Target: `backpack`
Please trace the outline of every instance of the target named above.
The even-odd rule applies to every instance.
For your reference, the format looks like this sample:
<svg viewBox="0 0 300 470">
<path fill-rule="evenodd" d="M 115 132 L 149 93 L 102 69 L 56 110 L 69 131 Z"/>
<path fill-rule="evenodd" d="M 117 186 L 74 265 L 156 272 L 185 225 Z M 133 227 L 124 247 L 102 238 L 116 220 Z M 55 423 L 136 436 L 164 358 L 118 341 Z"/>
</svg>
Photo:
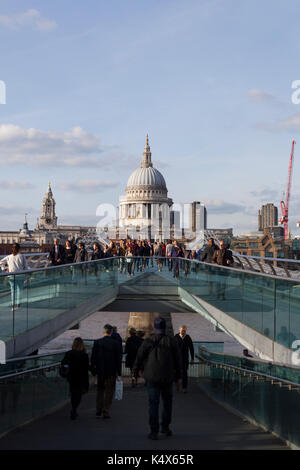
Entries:
<svg viewBox="0 0 300 470">
<path fill-rule="evenodd" d="M 144 376 L 146 380 L 155 385 L 160 385 L 169 384 L 174 381 L 174 360 L 171 340 L 172 339 L 164 335 L 159 341 L 155 342 L 153 340 L 153 347 L 149 353 L 146 362 L 144 370 Z"/>
</svg>

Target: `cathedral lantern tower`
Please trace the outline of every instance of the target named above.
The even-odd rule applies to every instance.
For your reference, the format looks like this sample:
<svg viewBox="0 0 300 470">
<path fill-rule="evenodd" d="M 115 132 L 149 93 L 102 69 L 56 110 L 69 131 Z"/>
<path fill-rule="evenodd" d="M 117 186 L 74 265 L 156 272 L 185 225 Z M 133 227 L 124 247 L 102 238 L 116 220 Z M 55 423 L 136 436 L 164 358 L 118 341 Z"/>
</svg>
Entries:
<svg viewBox="0 0 300 470">
<path fill-rule="evenodd" d="M 171 236 L 163 234 L 169 234 L 170 229 L 170 215 L 173 202 L 168 196 L 168 192 L 165 180 L 163 176 L 153 165 L 148 135 L 147 135 L 141 163 L 139 167 L 129 177 L 126 189 L 126 195 L 120 197 L 119 208 L 119 233 L 123 239 L 127 234 L 136 239 L 163 240 Z"/>
<path fill-rule="evenodd" d="M 50 182 L 49 181 L 47 191 L 43 200 L 42 209 L 42 214 L 39 220 L 38 227 L 38 229 L 42 229 L 46 230 L 53 229 L 57 228 L 57 218 L 55 214 L 55 200 L 54 200 L 50 184 Z"/>
</svg>

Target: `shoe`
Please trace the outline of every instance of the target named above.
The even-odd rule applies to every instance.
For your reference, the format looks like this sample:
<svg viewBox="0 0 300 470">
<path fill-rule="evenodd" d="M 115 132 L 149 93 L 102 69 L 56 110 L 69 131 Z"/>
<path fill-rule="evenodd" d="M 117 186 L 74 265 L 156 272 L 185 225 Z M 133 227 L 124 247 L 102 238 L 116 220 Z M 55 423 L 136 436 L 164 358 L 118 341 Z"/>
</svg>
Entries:
<svg viewBox="0 0 300 470">
<path fill-rule="evenodd" d="M 77 412 L 72 410 L 70 414 L 70 416 L 71 420 L 75 420 L 78 416 Z"/>
<path fill-rule="evenodd" d="M 96 413 L 96 418 L 100 418 L 102 415 L 102 411 L 100 411 Z"/>
<path fill-rule="evenodd" d="M 112 417 L 108 414 L 103 414 L 103 419 L 109 419 Z"/>
<path fill-rule="evenodd" d="M 150 432 L 148 436 L 149 439 L 154 440 L 158 440 L 158 434 L 154 432 Z"/>
<path fill-rule="evenodd" d="M 187 393 L 187 389 L 183 389 L 183 391 L 182 389 L 183 393 L 187 394 L 185 393 Z"/>
<path fill-rule="evenodd" d="M 167 436 L 171 436 L 173 435 L 172 431 L 168 428 L 162 428 L 161 431 L 161 433 L 166 435 Z"/>
</svg>

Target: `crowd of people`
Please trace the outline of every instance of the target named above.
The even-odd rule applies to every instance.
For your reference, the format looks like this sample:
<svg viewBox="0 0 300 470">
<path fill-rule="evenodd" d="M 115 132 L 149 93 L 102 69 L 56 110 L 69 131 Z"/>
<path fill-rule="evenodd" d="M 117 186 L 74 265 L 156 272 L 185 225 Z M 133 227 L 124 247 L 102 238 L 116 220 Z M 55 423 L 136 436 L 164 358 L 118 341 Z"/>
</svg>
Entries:
<svg viewBox="0 0 300 470">
<path fill-rule="evenodd" d="M 183 324 L 175 336 L 166 335 L 166 323 L 164 319 L 158 316 L 154 319 L 154 333 L 144 339 L 144 332 L 130 328 L 128 337 L 125 344 L 124 352 L 126 356 L 125 366 L 131 370 L 132 386 L 136 386 L 138 378 L 142 375 L 148 392 L 150 433 L 148 437 L 155 440 L 158 438 L 159 426 L 159 408 L 160 396 L 162 401 L 162 413 L 161 432 L 169 436 L 173 435 L 170 427 L 172 412 L 172 398 L 174 381 L 179 392 L 181 381 L 183 393 L 187 393 L 187 371 L 190 363 L 194 363 L 194 349 L 192 339 L 187 333 L 187 327 Z M 62 361 L 61 366 L 65 371 L 63 375 L 69 382 L 71 401 L 71 408 L 70 419 L 75 420 L 78 416 L 77 410 L 83 394 L 89 391 L 89 372 L 97 377 L 96 414 L 97 418 L 109 419 L 117 379 L 121 380 L 121 368 L 123 351 L 121 338 L 116 327 L 106 324 L 103 329 L 103 337 L 94 341 L 90 361 L 83 340 L 79 337 L 74 339 L 71 350 L 66 353 Z"/>
<path fill-rule="evenodd" d="M 234 261 L 231 251 L 222 239 L 218 247 L 212 238 L 208 241 L 208 245 L 202 250 L 186 250 L 184 246 L 176 241 L 158 242 L 153 243 L 148 240 L 133 240 L 129 239 L 116 242 L 111 241 L 108 245 L 103 246 L 95 241 L 92 246 L 92 251 L 87 249 L 81 240 L 77 245 L 68 239 L 63 246 L 58 238 L 54 238 L 54 243 L 49 252 L 48 258 L 51 266 L 69 265 L 118 257 L 119 272 L 131 276 L 143 271 L 147 268 L 156 266 L 160 273 L 164 267 L 173 273 L 173 278 L 178 278 L 181 270 L 187 278 L 190 273 L 202 269 L 199 264 L 186 262 L 192 260 L 229 267 L 233 265 Z M 25 254 L 20 254 L 20 245 L 16 242 L 12 247 L 12 253 L 0 260 L 0 267 L 6 271 L 16 273 L 28 270 Z M 26 282 L 25 276 L 20 275 L 14 279 L 12 277 L 9 281 L 11 285 L 12 310 L 19 308 L 21 301 L 21 294 Z M 225 294 L 226 278 L 229 273 L 225 270 L 218 272 L 220 278 L 217 282 L 217 298 L 225 301 Z M 84 263 L 77 270 L 71 267 L 72 281 L 76 283 L 77 275 L 81 276 L 87 284 L 87 267 Z M 212 291 L 212 286 L 215 281 L 212 267 L 206 267 L 209 295 Z M 95 264 L 89 268 L 98 279 L 99 266 Z"/>
<path fill-rule="evenodd" d="M 83 242 L 79 242 L 78 246 L 68 239 L 64 246 L 60 244 L 58 239 L 54 239 L 54 244 L 49 253 L 49 260 L 53 266 L 65 264 L 69 264 L 106 258 L 120 257 L 120 273 L 126 273 L 130 276 L 134 276 L 135 273 L 144 271 L 147 267 L 156 265 L 160 273 L 163 266 L 168 266 L 169 271 L 173 271 L 173 277 L 179 277 L 180 259 L 203 261 L 209 263 L 230 266 L 234 263 L 231 250 L 226 246 L 224 241 L 220 241 L 220 246 L 216 245 L 213 239 L 209 240 L 208 244 L 204 249 L 194 250 L 187 250 L 183 244 L 179 244 L 176 240 L 164 242 L 152 242 L 148 240 L 133 240 L 129 239 L 116 242 L 111 241 L 109 245 L 101 246 L 97 241 L 93 244 L 91 252 L 86 249 Z M 184 268 L 185 275 L 189 274 L 190 265 L 185 263 Z"/>
</svg>

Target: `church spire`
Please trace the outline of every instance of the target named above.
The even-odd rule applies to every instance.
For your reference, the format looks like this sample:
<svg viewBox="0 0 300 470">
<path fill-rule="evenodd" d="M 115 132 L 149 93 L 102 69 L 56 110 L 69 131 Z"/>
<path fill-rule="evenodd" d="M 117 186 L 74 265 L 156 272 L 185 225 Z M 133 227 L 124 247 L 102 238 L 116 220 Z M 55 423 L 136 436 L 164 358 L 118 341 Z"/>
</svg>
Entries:
<svg viewBox="0 0 300 470">
<path fill-rule="evenodd" d="M 48 182 L 48 185 L 47 194 L 52 194 L 52 192 L 50 182 Z"/>
<path fill-rule="evenodd" d="M 152 166 L 151 157 L 151 153 L 150 149 L 149 142 L 148 134 L 147 134 L 145 147 L 144 148 L 143 157 L 141 166 L 145 168 Z"/>
<path fill-rule="evenodd" d="M 28 230 L 27 214 L 28 213 L 25 213 L 24 220 L 23 228 L 24 230 Z"/>
</svg>

